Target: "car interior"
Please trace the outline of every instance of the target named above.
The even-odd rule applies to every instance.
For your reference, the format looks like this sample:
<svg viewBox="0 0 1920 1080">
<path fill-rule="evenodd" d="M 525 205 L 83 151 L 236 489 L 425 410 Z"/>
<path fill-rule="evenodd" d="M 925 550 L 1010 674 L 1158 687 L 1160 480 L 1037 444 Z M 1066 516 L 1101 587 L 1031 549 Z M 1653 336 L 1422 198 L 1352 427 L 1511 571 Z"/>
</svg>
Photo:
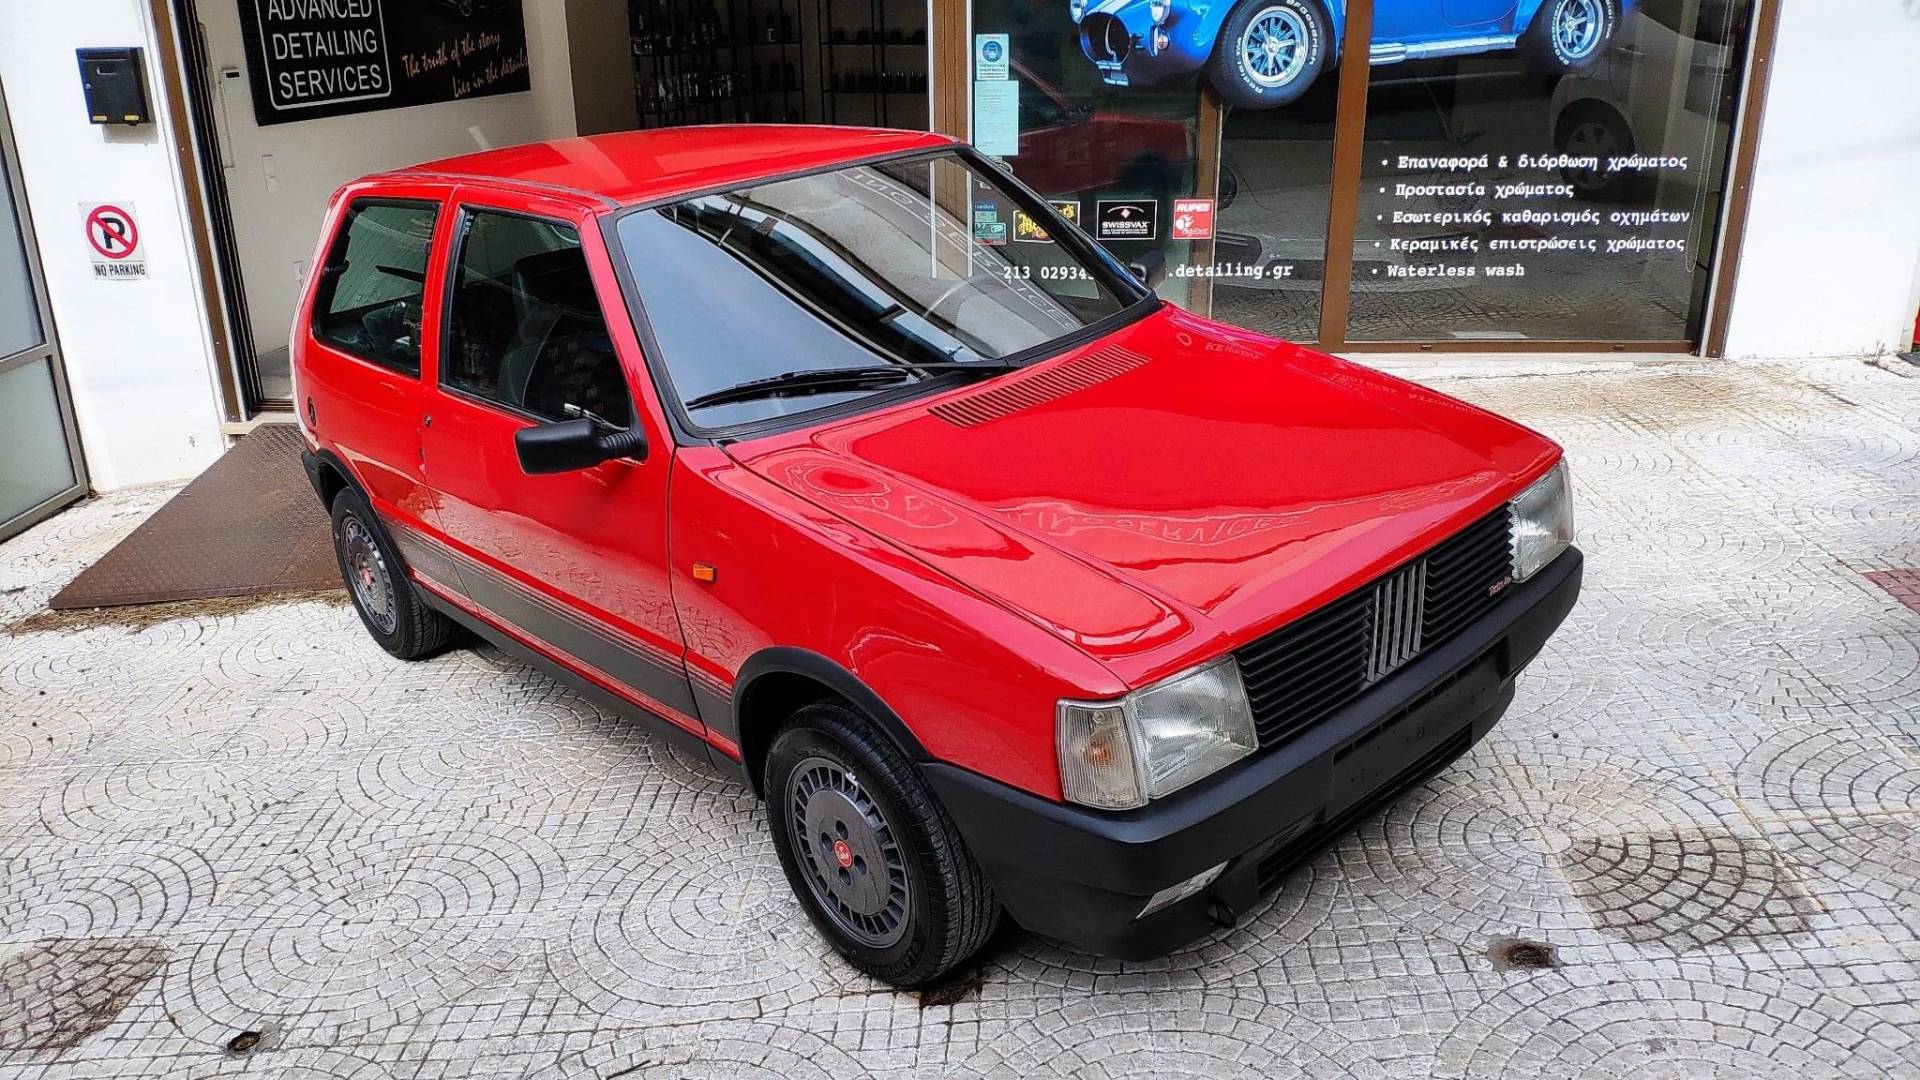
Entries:
<svg viewBox="0 0 1920 1080">
<path fill-rule="evenodd" d="M 463 257 L 459 284 L 450 314 L 451 328 L 444 381 L 455 388 L 549 420 L 567 419 L 581 411 L 621 428 L 632 424 L 632 401 L 592 283 L 585 256 L 576 243 L 515 257 L 503 272 L 489 275 L 474 264 L 486 260 Z"/>
</svg>

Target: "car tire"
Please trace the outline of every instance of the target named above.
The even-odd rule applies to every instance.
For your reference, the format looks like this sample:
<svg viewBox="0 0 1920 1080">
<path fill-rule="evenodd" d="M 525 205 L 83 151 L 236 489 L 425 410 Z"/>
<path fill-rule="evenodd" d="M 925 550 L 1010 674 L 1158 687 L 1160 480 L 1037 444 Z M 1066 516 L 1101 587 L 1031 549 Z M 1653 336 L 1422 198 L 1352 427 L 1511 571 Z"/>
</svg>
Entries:
<svg viewBox="0 0 1920 1080">
<path fill-rule="evenodd" d="M 1240 189 L 1240 177 L 1236 168 L 1230 163 L 1222 162 L 1218 184 L 1216 211 L 1223 212 L 1231 208 L 1237 200 Z"/>
<path fill-rule="evenodd" d="M 364 498 L 351 487 L 336 494 L 331 507 L 332 539 L 342 579 L 365 628 L 381 647 L 399 659 L 412 660 L 428 657 L 444 649 L 454 636 L 454 624 L 445 616 L 424 605 L 406 574 L 403 562 Z"/>
<path fill-rule="evenodd" d="M 857 969 L 896 986 L 910 989 L 930 983 L 977 953 L 996 929 L 1001 911 L 991 887 L 944 810 L 908 760 L 858 712 L 839 701 L 824 701 L 801 708 L 787 721 L 769 748 L 764 775 L 769 825 L 779 860 L 797 897 L 822 936 Z"/>
<path fill-rule="evenodd" d="M 1243 0 L 1227 16 L 1205 68 L 1210 82 L 1228 104 L 1252 110 L 1266 110 L 1289 104 L 1305 94 L 1327 65 L 1332 49 L 1330 22 L 1319 0 Z"/>
<path fill-rule="evenodd" d="M 1545 0 L 1518 42 L 1520 55 L 1527 67 L 1541 75 L 1556 76 L 1589 72 L 1598 64 L 1621 25 L 1620 0 Z"/>
<path fill-rule="evenodd" d="M 1608 157 L 1633 154 L 1635 150 L 1633 135 L 1625 119 L 1616 110 L 1604 105 L 1589 102 L 1577 103 L 1563 114 L 1556 126 L 1556 153 L 1578 157 L 1599 157 L 1603 163 L 1598 170 L 1563 168 L 1561 174 L 1577 198 L 1592 202 L 1619 203 L 1630 201 L 1636 190 L 1636 174 L 1623 170 L 1607 171 L 1604 163 Z"/>
</svg>

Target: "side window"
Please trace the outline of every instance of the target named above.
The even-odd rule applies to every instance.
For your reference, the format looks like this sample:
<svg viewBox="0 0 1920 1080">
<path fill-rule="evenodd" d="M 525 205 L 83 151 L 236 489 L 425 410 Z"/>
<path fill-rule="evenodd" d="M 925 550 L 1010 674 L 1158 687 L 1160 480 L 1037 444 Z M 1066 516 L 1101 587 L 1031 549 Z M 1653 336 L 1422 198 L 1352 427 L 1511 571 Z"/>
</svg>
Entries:
<svg viewBox="0 0 1920 1080">
<path fill-rule="evenodd" d="M 562 421 L 587 412 L 620 428 L 632 425 L 631 395 L 619 365 L 576 230 L 563 224 L 502 213 L 470 212 L 459 252 L 449 318 L 449 344 L 441 378 L 446 386 L 546 419 Z"/>
<path fill-rule="evenodd" d="M 355 203 L 350 209 L 322 267 L 314 305 L 313 332 L 318 340 L 356 356 L 415 375 L 419 373 L 422 305 L 429 254 L 438 207 L 430 203 L 381 201 Z"/>
</svg>

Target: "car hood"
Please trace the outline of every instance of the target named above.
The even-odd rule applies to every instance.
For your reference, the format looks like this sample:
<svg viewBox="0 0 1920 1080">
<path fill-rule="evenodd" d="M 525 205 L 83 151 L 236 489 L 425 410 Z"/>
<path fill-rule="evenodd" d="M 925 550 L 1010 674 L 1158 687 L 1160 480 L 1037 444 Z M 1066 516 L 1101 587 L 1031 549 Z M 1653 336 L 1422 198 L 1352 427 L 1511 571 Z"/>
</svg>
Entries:
<svg viewBox="0 0 1920 1080">
<path fill-rule="evenodd" d="M 747 467 L 1072 641 L 1135 686 L 1280 625 L 1432 546 L 1510 497 L 1560 454 L 1550 440 L 1478 408 L 1356 365 L 1164 307 L 1112 335 L 1023 371 L 836 423 L 734 445 L 729 451 Z"/>
</svg>

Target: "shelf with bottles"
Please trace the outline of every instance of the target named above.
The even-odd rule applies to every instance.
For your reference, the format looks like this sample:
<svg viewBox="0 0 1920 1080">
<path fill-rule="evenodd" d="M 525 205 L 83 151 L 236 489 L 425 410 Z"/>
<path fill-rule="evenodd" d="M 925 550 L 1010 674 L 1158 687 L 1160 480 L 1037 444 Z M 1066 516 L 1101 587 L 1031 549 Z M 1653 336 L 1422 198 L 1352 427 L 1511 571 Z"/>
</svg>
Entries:
<svg viewBox="0 0 1920 1080">
<path fill-rule="evenodd" d="M 775 0 L 775 9 L 761 13 L 753 0 L 740 0 L 724 14 L 713 3 L 687 3 L 674 0 L 655 0 L 630 4 L 629 15 L 632 55 L 643 59 L 712 54 L 725 51 L 770 48 L 797 48 L 802 45 L 797 9 L 790 9 L 783 0 Z"/>
<path fill-rule="evenodd" d="M 730 102 L 747 91 L 733 73 L 709 71 L 635 77 L 636 106 L 643 115 L 657 115 L 704 104 Z"/>
<path fill-rule="evenodd" d="M 695 3 L 684 0 L 640 0 L 629 4 L 630 47 L 633 55 L 640 57 L 660 57 L 707 51 L 730 46 L 740 35 L 725 20 L 716 6 L 710 2 Z"/>
<path fill-rule="evenodd" d="M 710 102 L 673 109 L 639 113 L 643 127 L 657 127 L 680 126 L 693 123 L 786 124 L 800 124 L 804 122 L 802 111 L 796 106 L 789 106 L 783 109 L 732 108 L 727 102 Z"/>
<path fill-rule="evenodd" d="M 831 84 L 825 89 L 837 95 L 879 94 L 902 95 L 924 95 L 928 89 L 928 77 L 925 71 L 913 70 L 875 72 L 871 69 L 844 69 L 835 72 Z"/>
<path fill-rule="evenodd" d="M 910 47 L 924 49 L 927 43 L 926 31 L 916 30 L 909 34 L 903 33 L 896 28 L 887 32 L 892 36 L 883 37 L 867 36 L 865 29 L 849 37 L 844 28 L 836 28 L 825 44 L 830 48 L 838 49 L 843 48 Z"/>
</svg>

